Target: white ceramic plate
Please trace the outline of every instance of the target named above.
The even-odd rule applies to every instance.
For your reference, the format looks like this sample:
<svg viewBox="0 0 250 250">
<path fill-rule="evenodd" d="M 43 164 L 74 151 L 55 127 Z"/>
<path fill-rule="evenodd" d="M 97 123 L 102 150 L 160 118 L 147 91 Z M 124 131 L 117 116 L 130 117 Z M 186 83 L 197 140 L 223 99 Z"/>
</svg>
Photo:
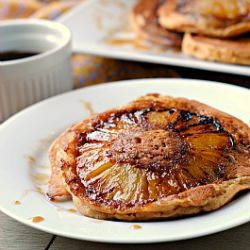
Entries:
<svg viewBox="0 0 250 250">
<path fill-rule="evenodd" d="M 83 102 L 90 101 L 95 111 L 100 112 L 112 107 L 126 103 L 146 93 L 157 92 L 168 95 L 193 98 L 230 113 L 248 122 L 250 121 L 250 91 L 246 89 L 229 85 L 211 82 L 192 80 L 170 79 L 151 79 L 147 80 L 137 80 L 125 81 L 91 87 L 74 91 L 46 100 L 23 111 L 13 117 L 0 126 L 0 208 L 4 213 L 29 226 L 58 235 L 80 239 L 103 242 L 132 243 L 161 242 L 185 239 L 213 233 L 230 228 L 249 221 L 250 217 L 250 192 L 244 195 L 217 211 L 202 215 L 175 220 L 152 222 L 137 223 L 106 221 L 102 221 L 85 217 L 77 213 L 69 212 L 68 208 L 74 208 L 72 202 L 54 203 L 47 200 L 46 196 L 36 191 L 37 187 L 44 188 L 47 178 L 48 169 L 47 148 L 54 137 L 70 125 L 88 116 Z M 43 217 L 44 221 L 37 223 L 32 222 L 32 218 L 37 216 Z M 130 227 L 135 224 L 139 224 L 142 228 L 136 231 Z M 14 204 L 17 200 L 22 204 Z"/>
<path fill-rule="evenodd" d="M 133 46 L 130 41 L 134 41 L 135 35 L 130 27 L 129 18 L 129 13 L 132 7 L 137 0 L 88 0 L 67 13 L 57 20 L 71 29 L 73 37 L 73 49 L 75 52 L 79 52 L 98 55 L 115 58 L 156 63 L 200 69 L 250 76 L 250 71 L 248 66 L 233 65 L 199 60 L 190 57 L 185 55 L 180 52 L 173 51 L 171 48 L 165 50 L 148 44 L 146 47 L 137 44 L 135 42 Z M 121 41 L 127 41 L 124 46 Z M 115 44 L 114 41 L 118 41 L 119 45 Z"/>
</svg>

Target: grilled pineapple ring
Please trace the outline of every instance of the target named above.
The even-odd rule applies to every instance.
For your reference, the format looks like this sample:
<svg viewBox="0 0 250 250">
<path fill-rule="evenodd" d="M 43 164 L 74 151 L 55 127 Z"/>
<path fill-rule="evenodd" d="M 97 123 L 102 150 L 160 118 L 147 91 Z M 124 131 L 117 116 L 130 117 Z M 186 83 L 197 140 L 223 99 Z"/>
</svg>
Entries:
<svg viewBox="0 0 250 250">
<path fill-rule="evenodd" d="M 64 149 L 68 160 L 62 160 L 62 173 L 67 189 L 72 196 L 76 205 L 83 214 L 97 218 L 115 218 L 127 220 L 146 220 L 155 218 L 176 216 L 184 214 L 190 214 L 218 208 L 231 199 L 235 194 L 241 190 L 249 188 L 250 184 L 249 158 L 249 142 L 239 143 L 241 135 L 225 129 L 216 117 L 202 114 L 188 110 L 183 107 L 166 107 L 154 102 L 144 103 L 133 105 L 105 113 L 91 119 L 82 130 L 82 124 L 71 129 L 74 133 L 73 139 Z M 246 170 L 241 178 L 240 165 Z"/>
</svg>

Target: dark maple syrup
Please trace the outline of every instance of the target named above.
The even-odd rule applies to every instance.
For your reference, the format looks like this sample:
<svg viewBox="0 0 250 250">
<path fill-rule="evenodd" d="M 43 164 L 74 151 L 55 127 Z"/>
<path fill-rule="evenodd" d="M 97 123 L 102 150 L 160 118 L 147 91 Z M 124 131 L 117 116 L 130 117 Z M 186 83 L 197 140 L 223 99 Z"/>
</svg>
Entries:
<svg viewBox="0 0 250 250">
<path fill-rule="evenodd" d="M 21 59 L 34 56 L 40 54 L 37 52 L 21 51 L 7 51 L 5 52 L 0 52 L 0 61 L 5 61 Z"/>
</svg>

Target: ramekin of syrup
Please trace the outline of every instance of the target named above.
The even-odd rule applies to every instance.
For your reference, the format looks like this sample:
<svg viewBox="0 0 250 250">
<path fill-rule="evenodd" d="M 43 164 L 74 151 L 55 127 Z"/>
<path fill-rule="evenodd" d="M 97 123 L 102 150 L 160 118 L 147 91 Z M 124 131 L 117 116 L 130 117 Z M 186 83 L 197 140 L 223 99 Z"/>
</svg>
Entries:
<svg viewBox="0 0 250 250">
<path fill-rule="evenodd" d="M 54 95 L 68 91 L 72 89 L 71 54 L 71 33 L 64 25 L 54 22 L 43 20 L 22 19 L 18 20 L 13 20 L 1 21 L 0 26 L 0 122 L 6 119 L 18 111 L 34 103 Z"/>
</svg>

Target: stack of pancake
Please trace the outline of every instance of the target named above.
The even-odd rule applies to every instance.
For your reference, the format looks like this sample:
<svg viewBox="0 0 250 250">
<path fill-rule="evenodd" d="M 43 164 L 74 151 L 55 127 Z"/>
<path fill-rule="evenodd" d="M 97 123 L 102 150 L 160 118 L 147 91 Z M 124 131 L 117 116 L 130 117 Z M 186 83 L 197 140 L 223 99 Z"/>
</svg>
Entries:
<svg viewBox="0 0 250 250">
<path fill-rule="evenodd" d="M 135 30 L 140 36 L 157 45 L 166 46 L 182 47 L 182 52 L 201 59 L 237 64 L 250 65 L 250 0 L 157 0 L 139 0 L 132 10 L 132 23 Z"/>
</svg>

